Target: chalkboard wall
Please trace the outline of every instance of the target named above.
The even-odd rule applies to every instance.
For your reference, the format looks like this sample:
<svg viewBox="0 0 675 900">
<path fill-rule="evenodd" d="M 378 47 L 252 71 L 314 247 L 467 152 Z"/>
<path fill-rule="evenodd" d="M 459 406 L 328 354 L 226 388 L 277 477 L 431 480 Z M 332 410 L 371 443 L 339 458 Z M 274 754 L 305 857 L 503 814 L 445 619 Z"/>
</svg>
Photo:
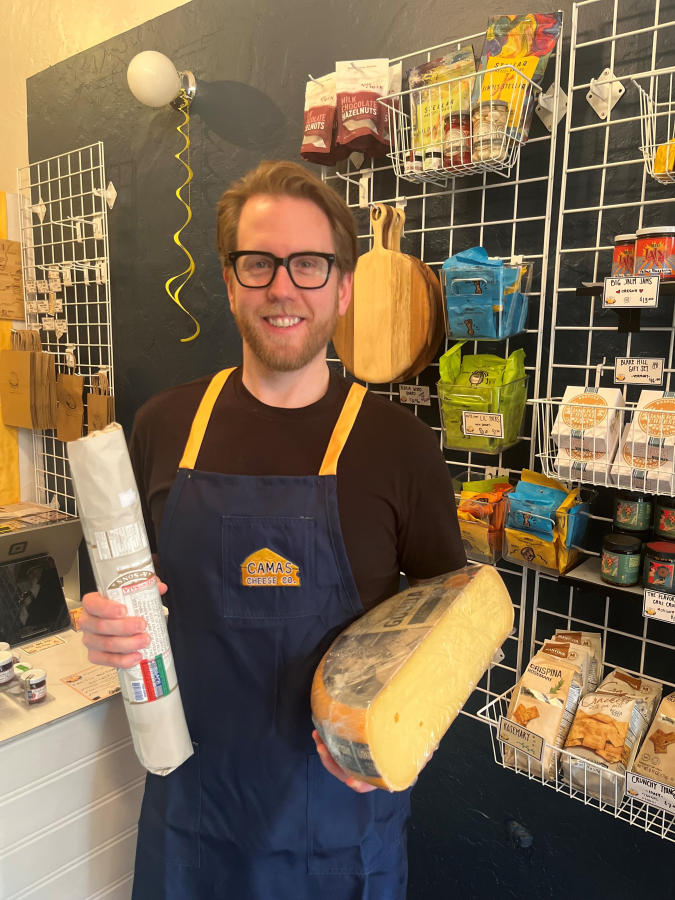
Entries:
<svg viewBox="0 0 675 900">
<path fill-rule="evenodd" d="M 225 186 L 264 158 L 298 158 L 307 73 L 318 76 L 332 70 L 336 59 L 394 56 L 484 30 L 488 14 L 533 11 L 522 1 L 494 6 L 482 0 L 461 6 L 440 0 L 326 0 L 322 2 L 258 0 L 197 0 L 40 73 L 28 80 L 29 146 L 31 162 L 103 140 L 107 173 L 119 195 L 109 218 L 117 415 L 128 431 L 137 408 L 156 391 L 241 362 L 241 345 L 229 309 L 215 248 L 214 206 Z M 495 766 L 486 726 L 461 716 L 420 778 L 413 794 L 413 818 L 409 838 L 409 900 L 492 898 L 569 898 L 632 900 L 649 886 L 665 898 L 674 898 L 673 846 Z M 183 146 L 176 129 L 182 118 L 169 108 L 153 110 L 139 104 L 127 89 L 126 68 L 135 53 L 149 49 L 165 52 L 179 68 L 193 71 L 200 91 L 192 109 L 190 159 L 195 175 L 191 193 L 193 221 L 183 234 L 196 262 L 196 274 L 181 296 L 202 324 L 202 335 L 192 343 L 179 342 L 191 333 L 191 321 L 166 297 L 164 281 L 184 268 L 184 256 L 171 240 L 185 213 L 173 194 L 185 171 L 173 155 Z M 533 837 L 532 846 L 524 849 L 508 838 L 507 821 L 521 822 Z M 632 28 L 653 16 L 653 3 L 640 0 L 632 6 Z M 565 30 L 569 34 L 572 4 L 564 2 Z"/>
</svg>

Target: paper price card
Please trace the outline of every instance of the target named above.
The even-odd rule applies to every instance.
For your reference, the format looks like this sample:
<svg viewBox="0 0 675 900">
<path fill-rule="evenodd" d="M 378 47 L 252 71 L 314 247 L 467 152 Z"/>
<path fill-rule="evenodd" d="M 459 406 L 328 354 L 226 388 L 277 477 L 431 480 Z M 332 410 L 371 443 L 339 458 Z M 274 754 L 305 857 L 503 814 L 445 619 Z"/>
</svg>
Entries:
<svg viewBox="0 0 675 900">
<path fill-rule="evenodd" d="M 506 744 L 538 761 L 541 761 L 545 743 L 542 737 L 527 729 L 515 722 L 501 716 L 499 720 L 499 740 Z"/>
<path fill-rule="evenodd" d="M 55 636 L 50 636 L 21 646 L 20 648 L 23 652 L 31 654 L 39 652 L 66 643 L 64 640 Z"/>
<path fill-rule="evenodd" d="M 626 796 L 649 804 L 675 814 L 675 788 L 656 782 L 637 774 L 628 772 L 626 776 Z"/>
<path fill-rule="evenodd" d="M 91 702 L 100 701 L 121 692 L 116 669 L 105 666 L 94 666 L 60 679 Z"/>
<path fill-rule="evenodd" d="M 644 617 L 668 622 L 675 622 L 675 595 L 658 591 L 646 589 L 644 593 L 643 610 Z"/>
<path fill-rule="evenodd" d="M 659 386 L 663 384 L 663 375 L 664 359 L 650 358 L 615 358 L 615 384 L 642 384 Z"/>
<path fill-rule="evenodd" d="M 605 282 L 603 298 L 603 308 L 655 308 L 658 304 L 659 285 L 660 281 L 659 276 L 635 276 L 633 277 L 611 277 L 605 278 Z"/>
<path fill-rule="evenodd" d="M 481 413 L 462 411 L 462 433 L 466 436 L 482 436 L 500 438 L 504 437 L 503 424 L 503 415 L 499 413 Z"/>
<path fill-rule="evenodd" d="M 37 284 L 37 292 L 42 293 L 48 293 L 49 291 L 48 280 L 38 280 L 36 284 Z"/>
<path fill-rule="evenodd" d="M 421 385 L 408 385 L 400 384 L 399 389 L 400 399 L 402 403 L 408 403 L 412 404 L 430 406 L 430 387 Z"/>
</svg>

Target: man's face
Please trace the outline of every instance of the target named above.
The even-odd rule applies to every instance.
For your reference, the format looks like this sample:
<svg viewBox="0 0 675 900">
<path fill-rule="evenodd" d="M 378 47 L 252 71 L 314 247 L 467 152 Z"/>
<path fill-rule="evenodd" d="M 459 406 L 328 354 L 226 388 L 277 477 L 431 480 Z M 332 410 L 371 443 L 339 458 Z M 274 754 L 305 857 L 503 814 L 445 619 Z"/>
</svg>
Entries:
<svg viewBox="0 0 675 900">
<path fill-rule="evenodd" d="M 339 315 L 344 315 L 351 299 L 352 275 L 347 273 L 341 280 L 334 265 L 327 284 L 319 289 L 300 289 L 293 284 L 285 267 L 279 267 L 271 284 L 264 288 L 247 288 L 238 283 L 234 271 L 228 267 L 224 274 L 228 289 L 231 309 L 243 339 L 255 356 L 269 369 L 275 371 L 294 371 L 304 367 L 325 349 L 335 330 Z M 241 251 L 264 251 L 283 258 L 297 252 L 335 253 L 329 221 L 321 209 L 309 200 L 284 196 L 257 195 L 247 201 L 242 210 L 238 228 L 237 249 Z"/>
</svg>

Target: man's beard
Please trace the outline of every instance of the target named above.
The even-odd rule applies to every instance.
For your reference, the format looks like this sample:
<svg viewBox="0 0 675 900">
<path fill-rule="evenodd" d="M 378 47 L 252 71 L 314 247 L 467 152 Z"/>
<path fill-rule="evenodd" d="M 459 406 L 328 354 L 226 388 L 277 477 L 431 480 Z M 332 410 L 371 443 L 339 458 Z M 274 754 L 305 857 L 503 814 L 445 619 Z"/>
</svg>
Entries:
<svg viewBox="0 0 675 900">
<path fill-rule="evenodd" d="M 311 362 L 332 338 L 337 326 L 339 300 L 336 292 L 334 307 L 326 319 L 305 319 L 308 333 L 303 344 L 298 347 L 292 347 L 282 333 L 278 335 L 261 333 L 255 322 L 261 318 L 259 312 L 255 313 L 255 318 L 242 315 L 234 303 L 234 318 L 241 336 L 253 353 L 263 365 L 271 371 L 288 372 L 299 370 Z M 274 309 L 265 314 L 270 317 L 287 316 L 291 314 Z"/>
</svg>

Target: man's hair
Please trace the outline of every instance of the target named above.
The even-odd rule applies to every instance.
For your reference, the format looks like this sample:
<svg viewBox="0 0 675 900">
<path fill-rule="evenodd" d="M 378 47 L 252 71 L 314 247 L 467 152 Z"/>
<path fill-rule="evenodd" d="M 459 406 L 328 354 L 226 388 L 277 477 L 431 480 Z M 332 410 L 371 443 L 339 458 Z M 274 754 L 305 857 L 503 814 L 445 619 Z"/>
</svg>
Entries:
<svg viewBox="0 0 675 900">
<path fill-rule="evenodd" d="M 341 274 L 354 271 L 358 254 L 356 229 L 353 217 L 347 205 L 334 190 L 299 164 L 289 161 L 270 161 L 262 162 L 242 178 L 234 183 L 222 194 L 217 207 L 217 245 L 222 265 L 230 267 L 229 254 L 237 249 L 237 231 L 242 208 L 249 198 L 258 195 L 287 196 L 306 199 L 316 204 L 328 218 L 331 227 L 337 267 Z"/>
</svg>

